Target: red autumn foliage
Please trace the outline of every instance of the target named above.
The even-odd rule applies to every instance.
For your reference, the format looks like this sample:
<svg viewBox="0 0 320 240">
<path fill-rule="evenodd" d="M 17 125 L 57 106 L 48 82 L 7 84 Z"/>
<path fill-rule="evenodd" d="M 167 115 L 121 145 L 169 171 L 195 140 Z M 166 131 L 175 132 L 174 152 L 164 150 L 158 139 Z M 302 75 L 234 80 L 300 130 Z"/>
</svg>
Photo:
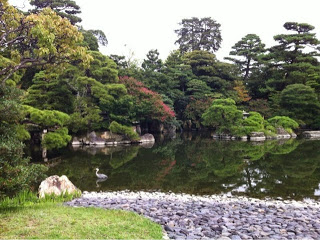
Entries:
<svg viewBox="0 0 320 240">
<path fill-rule="evenodd" d="M 128 93 L 134 97 L 136 102 L 136 107 L 145 110 L 141 112 L 143 112 L 146 114 L 145 118 L 155 119 L 159 120 L 163 122 L 171 118 L 175 117 L 174 111 L 167 105 L 163 101 L 161 95 L 145 87 L 143 83 L 131 77 L 124 76 L 126 77 L 120 77 L 120 82 L 126 86 Z"/>
<path fill-rule="evenodd" d="M 155 96 L 156 93 L 149 89 L 145 87 L 141 87 L 139 90 L 143 93 L 153 95 L 151 96 Z"/>
</svg>

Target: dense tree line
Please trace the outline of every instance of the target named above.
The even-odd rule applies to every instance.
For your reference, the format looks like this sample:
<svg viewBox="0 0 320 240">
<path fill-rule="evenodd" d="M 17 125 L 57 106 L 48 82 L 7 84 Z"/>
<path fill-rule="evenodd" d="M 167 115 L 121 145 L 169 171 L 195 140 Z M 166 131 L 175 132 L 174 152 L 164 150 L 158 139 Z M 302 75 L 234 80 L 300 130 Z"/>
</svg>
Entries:
<svg viewBox="0 0 320 240">
<path fill-rule="evenodd" d="M 47 130 L 42 142 L 43 147 L 52 148 L 66 146 L 70 140 L 70 133 L 74 134 L 94 130 L 116 128 L 126 133 L 133 123 L 145 124 L 155 122 L 187 129 L 201 129 L 204 125 L 217 128 L 220 126 L 216 115 L 211 115 L 210 109 L 231 109 L 234 118 L 226 120 L 231 125 L 224 130 L 245 133 L 256 128 L 275 127 L 271 124 L 258 123 L 264 119 L 279 116 L 288 116 L 295 120 L 303 127 L 320 128 L 320 111 L 319 96 L 320 90 L 319 41 L 313 32 L 314 27 L 304 23 L 286 22 L 284 26 L 288 33 L 274 36 L 278 44 L 267 49 L 256 34 L 248 34 L 235 44 L 226 62 L 218 61 L 214 53 L 219 50 L 222 40 L 220 24 L 211 18 L 200 18 L 183 19 L 180 24 L 181 28 L 176 30 L 178 49 L 171 52 L 165 61 L 160 59 L 158 50 L 154 49 L 150 50 L 141 65 L 123 56 L 114 55 L 106 56 L 99 52 L 99 45 L 108 45 L 107 36 L 100 30 L 86 30 L 81 26 L 80 7 L 72 0 L 31 0 L 32 9 L 28 12 L 22 12 L 9 4 L 7 0 L 0 0 L 0 99 L 1 103 L 0 130 L 1 139 L 0 180 L 0 192 L 6 194 L 12 190 L 17 191 L 38 176 L 33 169 L 23 157 L 21 141 L 31 138 L 29 132 Z M 241 121 L 241 110 L 252 112 L 250 120 Z M 22 170 L 26 176 L 22 180 L 21 175 Z M 135 134 L 127 133 L 135 138 Z"/>
<path fill-rule="evenodd" d="M 179 50 L 172 51 L 165 61 L 159 60 L 159 52 L 155 49 L 149 51 L 141 66 L 122 64 L 118 65 L 120 75 L 132 76 L 141 81 L 152 90 L 162 94 L 167 103 L 174 108 L 178 120 L 184 128 L 189 127 L 198 129 L 203 127 L 203 114 L 209 107 L 214 99 L 233 99 L 240 110 L 259 112 L 264 118 L 270 118 L 276 116 L 288 116 L 297 121 L 303 128 L 319 128 L 319 96 L 320 70 L 318 61 L 319 51 L 319 41 L 315 35 L 313 26 L 304 23 L 288 22 L 283 25 L 289 33 L 273 36 L 278 45 L 266 48 L 257 34 L 247 34 L 232 47 L 230 57 L 226 57 L 227 62 L 218 61 L 213 52 L 218 50 L 222 40 L 219 28 L 220 24 L 213 20 L 193 18 L 181 20 L 181 29 L 177 29 Z M 205 33 L 215 38 L 215 42 L 203 40 Z M 121 56 L 112 56 L 114 60 L 121 59 Z M 204 27 L 203 22 L 207 23 Z"/>
</svg>

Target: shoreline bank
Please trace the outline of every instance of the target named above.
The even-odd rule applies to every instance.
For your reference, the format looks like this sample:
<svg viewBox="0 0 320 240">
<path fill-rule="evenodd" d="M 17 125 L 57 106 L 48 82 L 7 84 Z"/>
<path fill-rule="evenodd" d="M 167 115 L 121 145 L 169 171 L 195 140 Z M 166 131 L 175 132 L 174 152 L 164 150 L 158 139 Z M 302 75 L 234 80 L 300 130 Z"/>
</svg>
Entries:
<svg viewBox="0 0 320 240">
<path fill-rule="evenodd" d="M 119 209 L 132 211 L 149 218 L 155 222 L 162 225 L 170 239 L 177 239 L 222 238 L 226 240 L 230 239 L 234 240 L 247 239 L 267 238 L 278 239 L 299 239 L 303 238 L 312 239 L 320 239 L 320 203 L 312 200 L 308 201 L 282 200 L 262 200 L 244 197 L 232 197 L 224 195 L 199 196 L 184 194 L 180 194 L 156 192 L 140 192 L 120 191 L 118 192 L 84 192 L 81 197 L 66 203 L 67 206 L 80 207 L 99 207 L 107 209 Z"/>
</svg>

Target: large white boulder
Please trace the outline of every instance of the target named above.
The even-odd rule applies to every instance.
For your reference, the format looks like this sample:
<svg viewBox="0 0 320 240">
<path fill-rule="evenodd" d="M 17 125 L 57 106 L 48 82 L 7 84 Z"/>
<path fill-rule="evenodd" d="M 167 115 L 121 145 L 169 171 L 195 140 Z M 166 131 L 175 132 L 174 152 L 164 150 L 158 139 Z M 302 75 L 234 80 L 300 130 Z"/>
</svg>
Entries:
<svg viewBox="0 0 320 240">
<path fill-rule="evenodd" d="M 39 198 L 44 198 L 46 194 L 47 195 L 52 195 L 50 194 L 59 195 L 57 196 L 67 193 L 71 194 L 80 192 L 81 191 L 77 188 L 75 186 L 67 177 L 68 176 L 63 175 L 60 177 L 56 175 L 54 175 L 47 178 L 43 181 L 41 183 L 39 187 Z"/>
<path fill-rule="evenodd" d="M 146 134 L 145 134 L 140 137 L 140 141 L 138 141 L 142 143 L 151 142 L 155 142 L 155 139 L 153 135 L 148 133 Z"/>
</svg>

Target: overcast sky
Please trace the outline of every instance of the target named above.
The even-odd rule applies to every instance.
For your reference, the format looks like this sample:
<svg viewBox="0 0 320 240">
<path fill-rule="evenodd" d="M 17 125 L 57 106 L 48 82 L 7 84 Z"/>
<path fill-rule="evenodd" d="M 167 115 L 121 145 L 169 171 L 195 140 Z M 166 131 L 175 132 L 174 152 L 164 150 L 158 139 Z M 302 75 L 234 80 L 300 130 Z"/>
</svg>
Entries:
<svg viewBox="0 0 320 240">
<path fill-rule="evenodd" d="M 87 29 L 99 29 L 104 31 L 109 42 L 108 47 L 99 49 L 105 54 L 115 54 L 128 56 L 132 51 L 137 59 L 144 59 L 149 50 L 154 49 L 158 49 L 161 58 L 165 59 L 171 51 L 179 47 L 173 43 L 178 39 L 173 30 L 180 28 L 178 24 L 183 18 L 199 17 L 197 18 L 210 17 L 221 24 L 221 30 L 223 39 L 221 48 L 215 53 L 220 61 L 228 55 L 233 45 L 247 34 L 252 33 L 257 34 L 268 47 L 274 44 L 273 37 L 274 35 L 285 32 L 283 25 L 286 21 L 291 21 L 308 23 L 316 27 L 315 31 L 318 37 L 320 36 L 320 0 L 216 0 L 163 0 L 159 1 L 151 0 L 76 0 L 77 4 L 81 7 L 82 13 L 80 16 L 83 20 L 81 24 Z M 23 5 L 27 0 L 8 0 L 12 3 L 19 5 Z"/>
</svg>

